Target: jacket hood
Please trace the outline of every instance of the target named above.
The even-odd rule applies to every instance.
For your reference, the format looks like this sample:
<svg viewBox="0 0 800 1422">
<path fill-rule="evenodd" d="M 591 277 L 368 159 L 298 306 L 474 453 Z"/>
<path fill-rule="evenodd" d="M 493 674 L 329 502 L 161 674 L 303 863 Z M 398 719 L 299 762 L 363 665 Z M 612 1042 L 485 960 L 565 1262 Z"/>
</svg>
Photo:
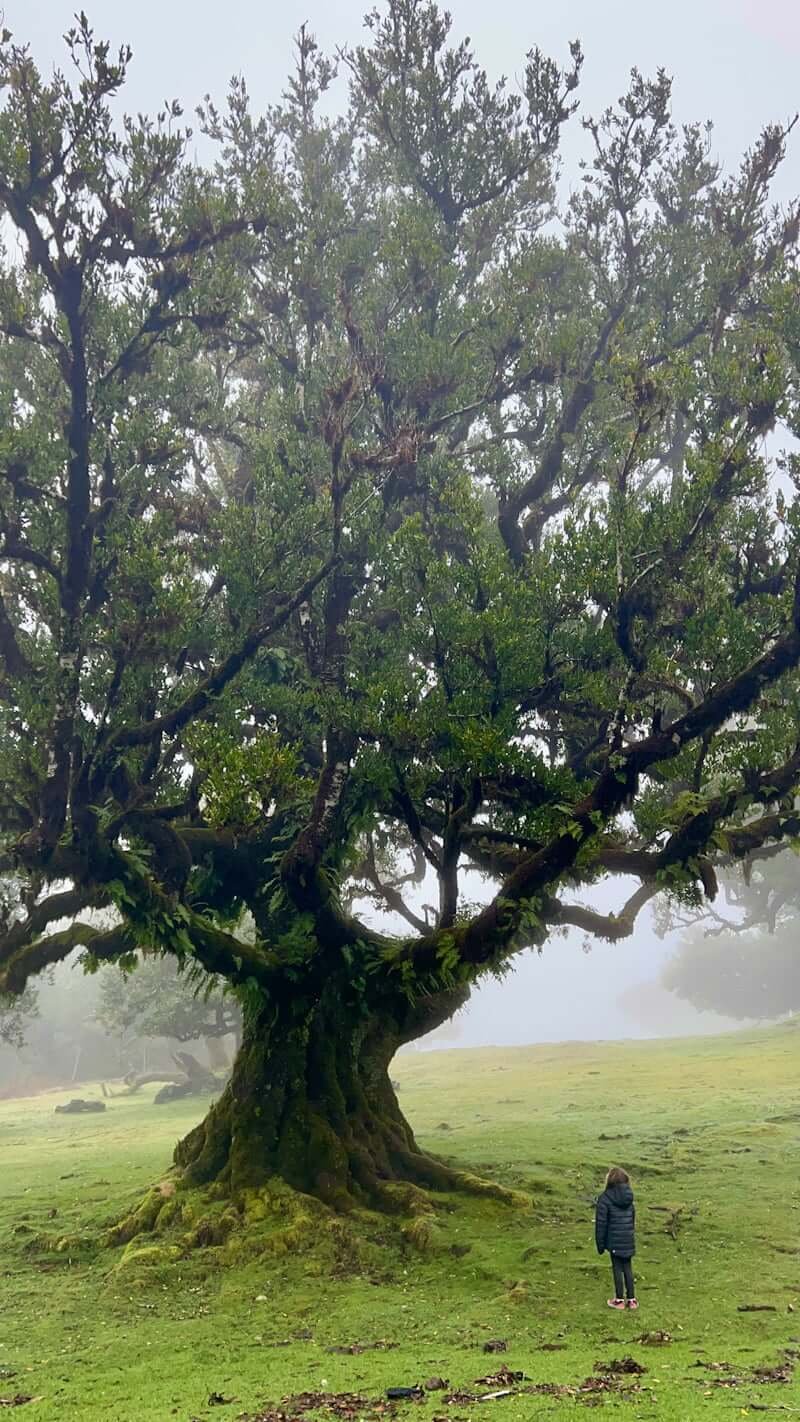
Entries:
<svg viewBox="0 0 800 1422">
<path fill-rule="evenodd" d="M 617 1184 L 608 1188 L 605 1192 L 610 1201 L 618 1208 L 628 1208 L 633 1202 L 633 1192 L 629 1184 Z"/>
</svg>

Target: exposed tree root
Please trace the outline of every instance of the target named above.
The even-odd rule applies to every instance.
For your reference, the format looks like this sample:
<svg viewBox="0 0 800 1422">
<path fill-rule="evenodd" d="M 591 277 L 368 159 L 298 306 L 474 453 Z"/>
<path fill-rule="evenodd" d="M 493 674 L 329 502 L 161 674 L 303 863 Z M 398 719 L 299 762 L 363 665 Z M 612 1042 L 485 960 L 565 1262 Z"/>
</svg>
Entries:
<svg viewBox="0 0 800 1422">
<path fill-rule="evenodd" d="M 124 1247 L 114 1272 L 130 1269 L 143 1270 L 180 1258 L 187 1258 L 196 1250 L 213 1252 L 214 1266 L 230 1267 L 256 1257 L 274 1257 L 309 1249 L 316 1244 L 334 1241 L 345 1225 L 323 1202 L 295 1191 L 279 1179 L 273 1179 L 262 1190 L 246 1192 L 235 1204 L 218 1199 L 219 1190 L 184 1189 L 166 1198 L 160 1190 L 150 1191 L 142 1203 L 109 1230 L 104 1243 L 111 1247 Z"/>
<path fill-rule="evenodd" d="M 275 1258 L 298 1252 L 321 1252 L 332 1271 L 345 1260 L 348 1272 L 356 1272 L 376 1241 L 385 1246 L 387 1220 L 396 1220 L 398 1242 L 427 1255 L 450 1247 L 440 1223 L 442 1211 L 452 1212 L 454 1196 L 465 1193 L 516 1208 L 530 1208 L 530 1197 L 434 1161 L 437 1190 L 408 1181 L 377 1181 L 372 1208 L 353 1208 L 344 1216 L 318 1198 L 296 1190 L 277 1176 L 260 1187 L 244 1191 L 233 1201 L 218 1182 L 203 1189 L 165 1182 L 149 1192 L 141 1203 L 108 1231 L 104 1243 L 124 1251 L 114 1270 L 147 1269 L 206 1250 L 213 1254 L 215 1267 L 231 1267 L 254 1258 Z"/>
<path fill-rule="evenodd" d="M 156 1227 L 160 1213 L 166 1202 L 165 1197 L 159 1189 L 151 1189 L 133 1212 L 127 1215 L 111 1228 L 105 1242 L 112 1247 L 125 1245 L 138 1236 L 152 1232 Z"/>
</svg>

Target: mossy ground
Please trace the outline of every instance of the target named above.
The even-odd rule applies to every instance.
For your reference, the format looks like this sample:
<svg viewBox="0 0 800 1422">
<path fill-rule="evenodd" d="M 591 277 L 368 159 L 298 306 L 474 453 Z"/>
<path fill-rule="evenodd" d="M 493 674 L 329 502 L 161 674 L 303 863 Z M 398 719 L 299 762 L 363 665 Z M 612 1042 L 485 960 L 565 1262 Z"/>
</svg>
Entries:
<svg viewBox="0 0 800 1422">
<path fill-rule="evenodd" d="M 221 1228 L 216 1245 L 185 1249 L 191 1227 L 221 1220 L 227 1203 L 191 1197 L 194 1216 L 115 1250 L 97 1248 L 102 1231 L 166 1174 L 172 1148 L 206 1103 L 184 1102 L 154 1109 L 147 1098 L 114 1099 L 103 1117 L 54 1116 L 53 1107 L 67 1093 L 0 1105 L 0 1396 L 35 1395 L 19 1415 L 34 1422 L 155 1422 L 234 1418 L 303 1391 L 354 1392 L 376 1398 L 388 1387 L 441 1375 L 461 1389 L 502 1362 L 540 1383 L 579 1384 L 600 1361 L 632 1355 L 647 1368 L 639 1393 L 578 1398 L 528 1395 L 448 1407 L 441 1392 L 399 1410 L 412 1419 L 488 1417 L 517 1422 L 536 1416 L 584 1417 L 587 1401 L 632 1419 L 738 1418 L 755 1404 L 800 1408 L 800 1382 L 748 1383 L 752 1370 L 780 1362 L 783 1349 L 800 1348 L 800 1030 L 788 1027 L 704 1041 L 407 1054 L 394 1063 L 403 1108 L 424 1147 L 534 1198 L 528 1210 L 469 1195 L 439 1198 L 436 1213 L 337 1222 L 322 1209 L 275 1193 L 250 1201 L 250 1230 Z M 608 1266 L 593 1253 L 591 1204 L 608 1164 L 625 1163 L 634 1175 L 639 1209 L 639 1314 L 615 1315 L 605 1308 Z M 730 1362 L 738 1387 L 719 1387 L 719 1373 L 694 1364 Z M 671 1333 L 672 1343 L 656 1348 L 634 1340 L 658 1329 Z M 494 1337 L 509 1340 L 502 1359 L 483 1355 L 483 1342 Z M 377 1342 L 393 1346 L 352 1354 L 328 1350 Z M 743 1303 L 766 1305 L 773 1311 L 739 1313 Z M 236 1400 L 209 1406 L 212 1393 Z"/>
</svg>

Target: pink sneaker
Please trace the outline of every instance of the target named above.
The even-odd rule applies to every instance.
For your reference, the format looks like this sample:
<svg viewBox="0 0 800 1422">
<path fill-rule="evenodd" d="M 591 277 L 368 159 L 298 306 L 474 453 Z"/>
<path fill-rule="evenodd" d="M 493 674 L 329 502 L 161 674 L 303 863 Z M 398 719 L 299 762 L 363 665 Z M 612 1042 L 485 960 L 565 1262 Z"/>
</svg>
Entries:
<svg viewBox="0 0 800 1422">
<path fill-rule="evenodd" d="M 607 1300 L 607 1303 L 610 1308 L 618 1310 L 624 1310 L 625 1306 L 625 1302 L 624 1299 L 618 1298 L 612 1298 Z"/>
<path fill-rule="evenodd" d="M 632 1310 L 638 1310 L 639 1306 L 637 1299 L 633 1298 L 628 1300 L 627 1307 Z"/>
</svg>

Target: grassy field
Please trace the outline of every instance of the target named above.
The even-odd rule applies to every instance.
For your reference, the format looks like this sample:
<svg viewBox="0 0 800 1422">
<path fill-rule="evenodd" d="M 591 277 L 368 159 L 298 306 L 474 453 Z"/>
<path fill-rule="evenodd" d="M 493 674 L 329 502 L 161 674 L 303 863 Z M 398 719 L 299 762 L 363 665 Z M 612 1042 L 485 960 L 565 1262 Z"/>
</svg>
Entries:
<svg viewBox="0 0 800 1422">
<path fill-rule="evenodd" d="M 99 1250 L 91 1240 L 165 1171 L 173 1143 L 198 1115 L 198 1104 L 153 1108 L 150 1097 L 113 1100 L 103 1117 L 55 1116 L 56 1095 L 0 1105 L 0 1401 L 30 1396 L 19 1415 L 34 1422 L 151 1422 L 281 1417 L 374 1418 L 386 1387 L 442 1378 L 450 1385 L 395 1408 L 411 1421 L 585 1417 L 587 1405 L 632 1418 L 685 1419 L 800 1412 L 800 1031 L 789 1027 L 714 1039 L 648 1044 L 601 1044 L 407 1054 L 394 1063 L 404 1107 L 426 1148 L 531 1194 L 533 1207 L 519 1210 L 480 1199 L 442 1199 L 429 1252 L 419 1253 L 378 1216 L 365 1221 L 366 1244 L 356 1248 L 352 1231 L 307 1242 L 299 1252 L 257 1257 L 231 1268 L 213 1247 L 167 1263 L 164 1250 Z M 592 1246 L 593 1201 L 609 1163 L 628 1166 L 638 1195 L 640 1313 L 615 1314 L 605 1307 L 610 1272 Z M 504 1386 L 475 1382 L 503 1367 L 527 1375 L 508 1396 L 481 1402 L 473 1397 Z M 645 1372 L 603 1373 L 607 1364 L 631 1357 Z M 307 1393 L 326 1396 L 328 1407 L 314 1410 L 318 1395 L 284 1407 L 281 1400 Z M 508 1344 L 501 1354 L 483 1352 L 497 1338 Z"/>
</svg>

